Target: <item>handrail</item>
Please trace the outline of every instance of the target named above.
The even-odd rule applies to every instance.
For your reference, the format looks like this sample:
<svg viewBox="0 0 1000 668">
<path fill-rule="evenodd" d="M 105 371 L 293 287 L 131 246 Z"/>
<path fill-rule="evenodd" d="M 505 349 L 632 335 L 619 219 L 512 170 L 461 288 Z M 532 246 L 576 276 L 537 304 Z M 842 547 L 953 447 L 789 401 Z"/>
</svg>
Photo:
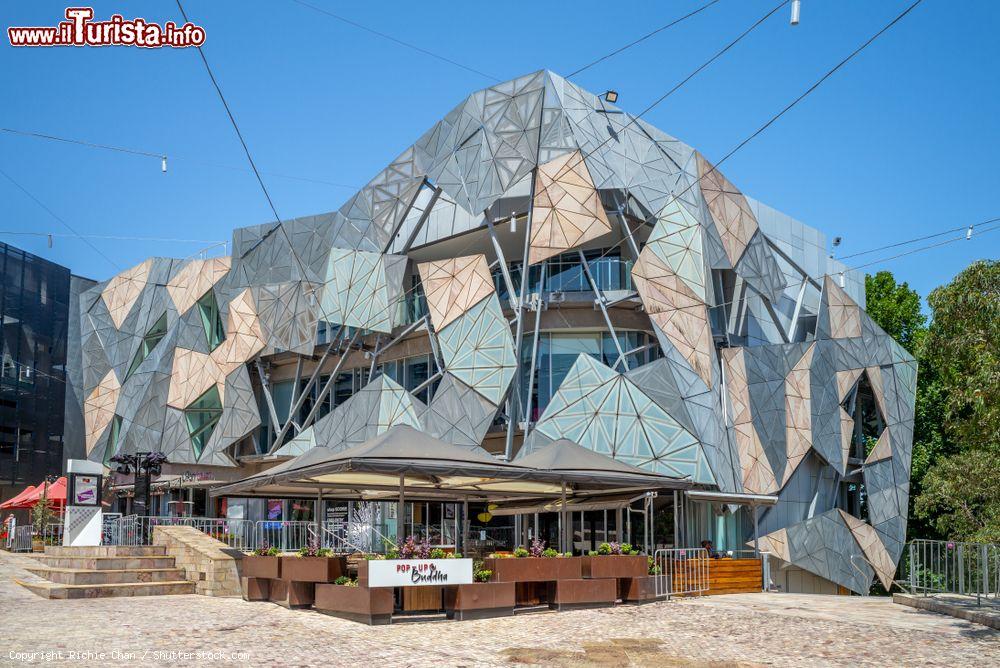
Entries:
<svg viewBox="0 0 1000 668">
<path fill-rule="evenodd" d="M 914 539 L 907 544 L 907 573 L 904 579 L 908 586 L 902 588 L 912 594 L 946 594 L 975 597 L 979 601 L 983 597 L 1000 599 L 1000 544 L 920 539 Z"/>
</svg>

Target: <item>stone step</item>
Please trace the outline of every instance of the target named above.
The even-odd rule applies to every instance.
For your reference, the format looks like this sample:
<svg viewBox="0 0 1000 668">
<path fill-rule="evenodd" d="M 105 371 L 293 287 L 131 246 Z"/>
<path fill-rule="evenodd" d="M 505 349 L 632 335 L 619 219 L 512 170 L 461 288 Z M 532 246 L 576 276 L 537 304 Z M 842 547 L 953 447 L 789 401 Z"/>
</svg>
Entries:
<svg viewBox="0 0 1000 668">
<path fill-rule="evenodd" d="M 145 557 L 166 556 L 166 547 L 161 545 L 151 546 L 89 546 L 85 547 L 67 546 L 46 546 L 44 556 L 69 557 L 79 557 L 83 558 L 94 557 Z"/>
<path fill-rule="evenodd" d="M 43 598 L 54 599 L 68 599 L 114 597 L 165 595 L 176 594 L 195 594 L 195 582 L 183 581 L 141 582 L 94 585 L 88 584 L 64 584 L 48 582 L 26 582 L 14 579 L 17 583 Z"/>
<path fill-rule="evenodd" d="M 173 557 L 162 556 L 148 557 L 70 557 L 41 555 L 33 557 L 42 565 L 52 568 L 65 568 L 85 570 L 131 570 L 175 567 L 175 561 Z"/>
<path fill-rule="evenodd" d="M 158 582 L 180 581 L 185 579 L 185 573 L 183 569 L 177 568 L 159 568 L 120 570 L 107 569 L 101 570 L 94 570 L 70 568 L 58 568 L 35 567 L 26 569 L 30 572 L 56 584 L 82 585 L 96 585 L 145 582 L 145 583 Z"/>
</svg>

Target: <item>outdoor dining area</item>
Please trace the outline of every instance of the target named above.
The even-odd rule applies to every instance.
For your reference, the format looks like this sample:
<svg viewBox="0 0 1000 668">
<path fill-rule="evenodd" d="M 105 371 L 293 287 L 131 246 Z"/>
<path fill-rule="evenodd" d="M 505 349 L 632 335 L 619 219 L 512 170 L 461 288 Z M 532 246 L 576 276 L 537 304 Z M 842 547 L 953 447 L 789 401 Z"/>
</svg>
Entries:
<svg viewBox="0 0 1000 668">
<path fill-rule="evenodd" d="M 3 514 L 3 523 L 0 527 L 0 545 L 5 549 L 16 551 L 40 551 L 47 544 L 60 544 L 62 536 L 62 516 L 65 508 L 67 495 L 67 482 L 65 477 L 51 476 L 37 485 L 30 485 L 11 498 L 0 503 L 0 510 Z"/>
<path fill-rule="evenodd" d="M 396 507 L 395 517 L 406 517 L 407 505 L 426 501 L 458 502 L 466 522 L 470 503 L 487 504 L 494 514 L 517 513 L 515 549 L 475 555 L 461 553 L 469 543 L 465 535 L 452 547 L 431 547 L 421 535 L 404 535 L 406 523 L 398 523 L 395 535 L 383 536 L 385 549 L 375 552 L 362 549 L 343 535 L 325 536 L 327 529 L 317 517 L 315 534 L 326 539 L 302 548 L 297 554 L 280 553 L 277 548 L 263 544 L 242 560 L 243 595 L 247 600 L 276 602 L 291 608 L 306 608 L 370 624 L 383 624 L 407 615 L 443 615 L 456 620 L 503 615 L 530 610 L 605 606 L 653 601 L 708 579 L 706 550 L 654 550 L 652 502 L 655 495 L 694 488 L 690 480 L 657 474 L 617 461 L 566 440 L 555 441 L 508 463 L 480 450 L 455 446 L 401 424 L 359 446 L 340 450 L 318 447 L 256 475 L 212 490 L 214 495 L 354 499 L 385 502 Z M 571 514 L 577 508 L 606 509 L 617 515 L 638 504 L 641 522 L 617 521 L 595 550 L 578 550 L 571 539 Z M 537 531 L 541 515 L 554 515 L 556 540 L 548 545 Z"/>
</svg>

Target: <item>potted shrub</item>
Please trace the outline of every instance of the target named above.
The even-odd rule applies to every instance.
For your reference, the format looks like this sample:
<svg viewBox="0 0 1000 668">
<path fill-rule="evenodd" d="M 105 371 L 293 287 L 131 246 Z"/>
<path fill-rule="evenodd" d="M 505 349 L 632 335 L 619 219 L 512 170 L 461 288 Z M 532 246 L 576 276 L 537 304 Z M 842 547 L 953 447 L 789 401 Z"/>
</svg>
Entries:
<svg viewBox="0 0 1000 668">
<path fill-rule="evenodd" d="M 532 541 L 530 548 L 517 547 L 511 555 L 492 554 L 484 562 L 484 568 L 493 572 L 492 580 L 498 582 L 543 582 L 582 577 L 581 559 L 573 558 L 570 553 L 563 554 L 551 549 L 546 549 L 544 541 L 536 539 Z"/>
<path fill-rule="evenodd" d="M 473 567 L 473 575 L 474 583 L 445 587 L 445 609 L 450 619 L 460 620 L 495 617 L 512 615 L 515 603 L 515 582 L 491 582 L 493 572 L 485 567 L 483 560 L 475 560 Z"/>
<path fill-rule="evenodd" d="M 46 527 L 57 519 L 57 515 L 53 508 L 53 502 L 47 497 L 48 487 L 47 482 L 45 488 L 41 497 L 31 509 L 31 517 L 33 530 L 32 535 L 32 552 L 43 552 L 45 544 L 44 534 Z"/>
<path fill-rule="evenodd" d="M 634 551 L 631 545 L 627 543 L 601 543 L 596 553 L 592 551 L 586 556 L 582 558 L 582 572 L 584 578 L 625 578 L 642 577 L 647 575 L 648 566 L 646 557 Z"/>
<path fill-rule="evenodd" d="M 250 578 L 276 579 L 280 577 L 281 567 L 281 562 L 278 549 L 270 545 L 267 541 L 263 541 L 259 547 L 245 556 L 243 560 L 243 576 Z"/>
<path fill-rule="evenodd" d="M 319 542 L 314 539 L 306 546 L 300 549 L 295 556 L 281 556 L 281 579 L 296 582 L 323 583 L 330 583 L 347 572 L 346 558 L 334 556 L 331 549 L 319 546 Z"/>
</svg>

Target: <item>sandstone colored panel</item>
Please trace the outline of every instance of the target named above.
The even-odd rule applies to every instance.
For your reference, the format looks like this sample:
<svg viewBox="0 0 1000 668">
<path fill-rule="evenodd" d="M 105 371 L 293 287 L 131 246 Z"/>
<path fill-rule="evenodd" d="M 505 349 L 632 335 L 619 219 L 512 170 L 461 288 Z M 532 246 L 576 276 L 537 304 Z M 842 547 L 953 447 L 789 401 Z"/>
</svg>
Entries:
<svg viewBox="0 0 1000 668">
<path fill-rule="evenodd" d="M 836 371 L 836 379 L 838 391 L 838 401 L 843 402 L 848 394 L 854 387 L 863 370 L 861 369 L 850 369 L 852 370 Z"/>
<path fill-rule="evenodd" d="M 231 364 L 243 363 L 251 359 L 266 346 L 251 288 L 247 288 L 237 295 L 229 304 L 229 309 L 227 318 L 226 339 L 211 355 L 220 363 Z"/>
<path fill-rule="evenodd" d="M 680 278 L 654 253 L 647 248 L 640 255 L 632 271 L 636 288 L 651 319 L 659 332 L 673 344 L 708 386 L 712 387 L 712 338 L 705 304 L 694 294 L 689 286 Z"/>
<path fill-rule="evenodd" d="M 698 170 L 702 194 L 721 238 L 728 259 L 734 267 L 742 256 L 758 227 L 757 222 L 744 195 L 719 171 L 712 166 L 704 157 L 698 154 Z"/>
<path fill-rule="evenodd" d="M 770 552 L 780 559 L 787 562 L 791 562 L 787 533 L 786 529 L 782 528 L 759 538 L 758 542 L 761 550 Z"/>
<path fill-rule="evenodd" d="M 120 392 L 120 384 L 113 370 L 109 370 L 100 382 L 88 396 L 84 403 L 85 439 L 87 455 L 91 453 L 104 430 L 114 417 L 117 402 Z"/>
<path fill-rule="evenodd" d="M 432 323 L 438 331 L 465 313 L 477 303 L 495 292 L 494 286 L 485 255 L 479 254 L 451 259 L 421 263 L 418 267 Z"/>
<path fill-rule="evenodd" d="M 840 416 L 841 441 L 842 455 L 840 472 L 842 476 L 846 471 L 847 464 L 852 449 L 855 424 L 852 416 L 845 411 L 842 407 L 838 407 Z"/>
<path fill-rule="evenodd" d="M 893 454 L 890 441 L 889 433 L 889 429 L 883 429 L 874 448 L 865 460 L 865 464 L 873 463 L 882 460 L 891 458 Z"/>
<path fill-rule="evenodd" d="M 895 563 L 888 553 L 874 528 L 865 522 L 839 509 L 840 513 L 869 564 L 875 571 L 886 590 L 890 590 L 896 569 Z"/>
<path fill-rule="evenodd" d="M 611 226 L 586 164 L 579 150 L 538 166 L 536 173 L 529 258 L 529 264 L 535 264 L 597 238 L 611 231 Z"/>
<path fill-rule="evenodd" d="M 748 382 L 746 376 L 745 359 L 742 348 L 726 348 L 722 355 L 726 370 L 728 395 L 732 411 L 733 426 L 741 468 L 744 489 L 749 493 L 762 494 L 774 494 L 780 489 L 769 461 L 762 446 L 752 419 Z"/>
<path fill-rule="evenodd" d="M 813 342 L 786 377 L 785 384 L 786 397 L 785 401 L 786 413 L 786 456 L 788 463 L 785 469 L 782 485 L 788 480 L 812 446 L 810 367 L 815 346 Z"/>
<path fill-rule="evenodd" d="M 179 314 L 183 314 L 190 308 L 210 289 L 229 272 L 231 261 L 231 257 L 225 257 L 200 260 L 193 260 L 180 269 L 173 278 L 168 281 L 166 288 L 175 307 Z"/>
<path fill-rule="evenodd" d="M 122 324 L 144 288 L 147 284 L 149 273 L 153 263 L 153 259 L 148 259 L 138 265 L 122 272 L 110 279 L 100 294 L 107 307 L 111 318 L 116 328 L 121 328 Z"/>
<path fill-rule="evenodd" d="M 861 309 L 851 298 L 830 276 L 825 276 L 824 281 L 824 287 L 829 316 L 831 338 L 852 338 L 861 336 Z"/>
<path fill-rule="evenodd" d="M 218 385 L 220 399 L 224 399 L 226 376 L 240 366 L 240 363 L 229 363 L 218 360 L 215 356 L 185 349 L 179 348 L 175 352 L 172 369 L 167 404 L 177 409 L 185 409 L 213 385 Z"/>
</svg>

